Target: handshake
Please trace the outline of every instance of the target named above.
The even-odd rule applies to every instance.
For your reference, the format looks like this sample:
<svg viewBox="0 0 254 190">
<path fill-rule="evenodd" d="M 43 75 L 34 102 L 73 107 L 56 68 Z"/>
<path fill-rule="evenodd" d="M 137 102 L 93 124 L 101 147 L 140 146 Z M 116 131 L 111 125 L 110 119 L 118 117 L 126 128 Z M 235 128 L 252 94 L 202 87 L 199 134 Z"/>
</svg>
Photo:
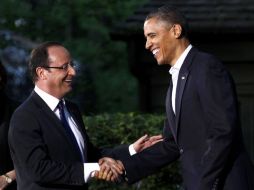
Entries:
<svg viewBox="0 0 254 190">
<path fill-rule="evenodd" d="M 94 178 L 101 180 L 109 181 L 114 182 L 119 182 L 121 181 L 121 177 L 125 170 L 125 169 L 121 161 L 119 160 L 115 160 L 111 158 L 107 157 L 104 157 L 99 160 L 100 169 L 99 171 L 95 171 L 94 176 Z"/>
<path fill-rule="evenodd" d="M 114 182 L 118 182 L 122 181 L 121 175 L 122 177 L 125 172 L 125 169 L 123 163 L 119 160 L 115 160 L 111 158 L 107 157 L 104 157 L 99 160 L 99 161 L 100 170 L 95 172 L 93 177 L 97 179 L 102 180 Z M 140 152 L 145 149 L 163 140 L 162 135 L 158 135 L 150 137 L 147 136 L 149 135 L 144 135 L 135 142 L 133 144 L 134 154 Z"/>
</svg>

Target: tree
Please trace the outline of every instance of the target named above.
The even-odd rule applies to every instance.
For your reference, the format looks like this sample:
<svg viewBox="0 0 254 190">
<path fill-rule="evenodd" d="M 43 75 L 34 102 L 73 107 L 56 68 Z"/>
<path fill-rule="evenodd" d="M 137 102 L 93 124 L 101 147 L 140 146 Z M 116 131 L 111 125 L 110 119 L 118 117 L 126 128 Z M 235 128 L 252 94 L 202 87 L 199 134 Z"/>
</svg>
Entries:
<svg viewBox="0 0 254 190">
<path fill-rule="evenodd" d="M 91 71 L 85 74 L 91 73 L 93 81 L 79 80 L 78 85 L 78 90 L 74 94 L 83 93 L 87 88 L 91 90 L 91 97 L 85 98 L 92 98 L 91 102 L 94 106 L 88 106 L 83 110 L 86 112 L 99 112 L 132 111 L 137 109 L 137 85 L 135 79 L 131 77 L 128 68 L 126 46 L 124 42 L 112 41 L 110 37 L 110 31 L 113 26 L 128 17 L 138 6 L 142 5 L 146 0 L 142 0 L 138 1 L 134 0 L 123 1 L 119 0 L 76 0 L 72 1 L 64 0 L 1 0 L 0 5 L 0 28 L 14 31 L 27 37 L 37 42 L 52 40 L 61 42 L 66 45 L 76 59 L 80 60 L 81 63 L 85 65 L 86 70 Z"/>
</svg>

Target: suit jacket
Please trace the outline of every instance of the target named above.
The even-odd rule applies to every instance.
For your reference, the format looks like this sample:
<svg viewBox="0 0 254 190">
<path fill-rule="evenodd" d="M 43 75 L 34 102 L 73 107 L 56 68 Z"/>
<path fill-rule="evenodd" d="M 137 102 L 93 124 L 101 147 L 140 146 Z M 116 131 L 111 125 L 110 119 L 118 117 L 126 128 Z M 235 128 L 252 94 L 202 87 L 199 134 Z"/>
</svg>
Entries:
<svg viewBox="0 0 254 190">
<path fill-rule="evenodd" d="M 88 189 L 84 181 L 84 173 L 83 164 L 80 155 L 75 146 L 71 141 L 60 121 L 55 114 L 39 96 L 34 91 L 30 96 L 14 113 L 11 120 L 9 134 L 9 142 L 17 177 L 18 190 L 43 190 L 47 189 L 56 190 L 65 190 Z M 85 141 L 86 149 L 84 153 L 86 158 L 87 162 L 96 162 L 101 157 L 103 152 L 94 147 L 90 142 L 85 130 L 81 115 L 76 105 L 66 100 L 66 106 L 79 128 Z"/>
<path fill-rule="evenodd" d="M 16 103 L 8 99 L 8 98 L 1 89 L 0 94 L 0 103 L 1 107 L 0 112 L 0 150 L 1 154 L 0 159 L 0 175 L 2 175 L 14 169 L 14 168 L 10 154 L 10 152 L 8 142 L 8 136 L 9 124 L 11 116 L 16 106 Z M 12 190 L 16 189 L 16 184 L 14 180 L 11 185 L 7 186 L 6 190 Z"/>
<path fill-rule="evenodd" d="M 129 156 L 127 150 L 123 150 L 121 154 L 114 156 L 122 160 L 126 170 L 129 183 L 132 183 L 144 177 L 153 173 L 162 167 L 178 159 L 179 157 L 182 170 L 183 182 L 184 188 L 188 190 L 209 190 L 213 189 L 234 190 L 250 190 L 254 189 L 253 180 L 254 182 L 253 167 L 246 153 L 244 148 L 240 126 L 237 101 L 234 84 L 230 75 L 220 61 L 211 55 L 199 51 L 193 47 L 188 54 L 180 70 L 177 85 L 175 106 L 176 104 L 176 114 L 173 113 L 171 102 L 172 86 L 170 83 L 166 99 L 166 119 L 163 132 L 164 137 L 164 141 L 157 144 L 133 156 Z"/>
</svg>

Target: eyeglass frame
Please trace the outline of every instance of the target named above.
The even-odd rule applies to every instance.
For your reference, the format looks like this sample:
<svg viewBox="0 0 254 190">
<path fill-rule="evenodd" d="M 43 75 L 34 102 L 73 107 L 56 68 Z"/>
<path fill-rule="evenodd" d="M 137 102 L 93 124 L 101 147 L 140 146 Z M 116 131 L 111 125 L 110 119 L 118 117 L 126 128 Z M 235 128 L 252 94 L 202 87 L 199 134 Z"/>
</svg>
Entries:
<svg viewBox="0 0 254 190">
<path fill-rule="evenodd" d="M 76 64 L 72 61 L 69 63 L 64 64 L 61 66 L 56 67 L 58 66 L 43 66 L 43 68 L 45 68 L 52 69 L 50 68 L 54 69 L 57 69 L 67 71 L 69 67 L 75 68 L 76 66 Z"/>
</svg>

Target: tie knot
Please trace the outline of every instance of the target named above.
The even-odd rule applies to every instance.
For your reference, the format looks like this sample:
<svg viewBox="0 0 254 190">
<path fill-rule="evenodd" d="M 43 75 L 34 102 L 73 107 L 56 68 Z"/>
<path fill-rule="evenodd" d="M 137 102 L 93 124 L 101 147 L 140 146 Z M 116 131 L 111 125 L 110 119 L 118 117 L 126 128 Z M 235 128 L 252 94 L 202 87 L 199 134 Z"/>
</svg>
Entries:
<svg viewBox="0 0 254 190">
<path fill-rule="evenodd" d="M 60 100 L 57 106 L 59 110 L 63 110 L 64 109 L 64 105 L 63 100 Z"/>
</svg>

